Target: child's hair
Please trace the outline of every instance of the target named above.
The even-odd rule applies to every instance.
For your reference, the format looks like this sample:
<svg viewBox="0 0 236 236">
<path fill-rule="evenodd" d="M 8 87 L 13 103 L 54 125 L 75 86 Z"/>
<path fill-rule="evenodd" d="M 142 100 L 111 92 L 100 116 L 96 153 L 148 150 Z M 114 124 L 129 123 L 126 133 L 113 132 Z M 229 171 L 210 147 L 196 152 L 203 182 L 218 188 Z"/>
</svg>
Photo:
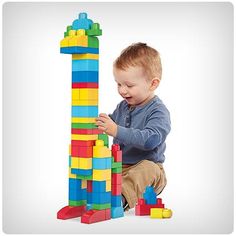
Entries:
<svg viewBox="0 0 236 236">
<path fill-rule="evenodd" d="M 138 66 L 142 67 L 149 77 L 149 79 L 154 79 L 152 78 L 156 77 L 160 80 L 161 80 L 162 70 L 162 68 L 160 56 L 159 52 L 153 48 L 148 46 L 146 43 L 140 43 L 140 42 L 131 45 L 124 49 L 121 53 L 119 57 L 115 60 L 114 65 L 117 69 L 125 70 L 130 66 Z"/>
</svg>

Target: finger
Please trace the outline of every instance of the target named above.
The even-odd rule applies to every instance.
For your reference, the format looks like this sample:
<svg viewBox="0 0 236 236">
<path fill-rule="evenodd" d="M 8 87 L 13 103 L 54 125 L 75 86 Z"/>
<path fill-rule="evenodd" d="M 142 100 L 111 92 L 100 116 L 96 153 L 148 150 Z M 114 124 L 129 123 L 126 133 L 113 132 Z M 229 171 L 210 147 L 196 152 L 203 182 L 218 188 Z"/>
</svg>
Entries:
<svg viewBox="0 0 236 236">
<path fill-rule="evenodd" d="M 103 113 L 99 114 L 100 119 L 101 118 L 105 118 L 106 119 L 110 117 L 107 115 L 108 114 Z"/>
</svg>

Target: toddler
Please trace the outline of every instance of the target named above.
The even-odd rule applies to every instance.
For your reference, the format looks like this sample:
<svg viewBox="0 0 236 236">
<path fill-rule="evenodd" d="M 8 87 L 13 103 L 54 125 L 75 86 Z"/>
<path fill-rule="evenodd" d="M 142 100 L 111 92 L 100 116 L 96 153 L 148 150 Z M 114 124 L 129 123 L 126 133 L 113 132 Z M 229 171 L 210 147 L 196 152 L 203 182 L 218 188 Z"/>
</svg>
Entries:
<svg viewBox="0 0 236 236">
<path fill-rule="evenodd" d="M 157 194 L 160 194 L 166 185 L 166 177 L 163 165 L 165 159 L 164 152 L 166 148 L 165 140 L 170 130 L 170 114 L 166 107 L 157 95 L 155 95 L 155 91 L 158 87 L 161 80 L 162 71 L 162 67 L 159 53 L 156 50 L 144 43 L 135 43 L 123 50 L 120 55 L 115 61 L 113 67 L 113 72 L 118 91 L 123 100 L 117 106 L 113 113 L 109 115 L 103 113 L 95 120 L 98 128 L 114 138 L 113 143 L 119 144 L 123 153 L 122 170 L 122 198 L 124 210 L 127 210 L 134 207 L 137 202 L 138 198 L 141 198 L 146 186 L 153 186 Z"/>
</svg>

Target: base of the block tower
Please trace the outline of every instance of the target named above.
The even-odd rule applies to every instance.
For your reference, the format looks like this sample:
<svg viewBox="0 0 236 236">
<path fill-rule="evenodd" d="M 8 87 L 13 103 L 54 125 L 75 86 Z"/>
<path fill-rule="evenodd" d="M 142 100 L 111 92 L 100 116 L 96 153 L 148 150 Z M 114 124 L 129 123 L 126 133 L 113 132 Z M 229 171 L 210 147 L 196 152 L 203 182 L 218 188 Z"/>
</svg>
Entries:
<svg viewBox="0 0 236 236">
<path fill-rule="evenodd" d="M 66 206 L 64 207 L 60 210 L 57 212 L 57 219 L 61 219 L 64 220 L 74 218 L 80 217 L 84 214 L 86 210 L 86 206 Z"/>
<path fill-rule="evenodd" d="M 90 210 L 84 213 L 82 217 L 81 218 L 81 223 L 91 224 L 94 223 L 103 221 L 111 219 L 111 209 L 105 209 L 103 210 Z"/>
</svg>

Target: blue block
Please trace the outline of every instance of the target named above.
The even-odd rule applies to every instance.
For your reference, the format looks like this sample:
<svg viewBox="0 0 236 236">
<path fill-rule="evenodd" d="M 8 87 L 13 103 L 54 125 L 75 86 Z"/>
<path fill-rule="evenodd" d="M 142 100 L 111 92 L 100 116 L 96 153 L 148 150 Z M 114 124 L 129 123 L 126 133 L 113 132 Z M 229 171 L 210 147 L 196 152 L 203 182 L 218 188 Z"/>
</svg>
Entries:
<svg viewBox="0 0 236 236">
<path fill-rule="evenodd" d="M 91 24 L 92 26 L 93 22 L 92 20 L 87 18 L 87 13 L 80 13 L 78 19 L 74 20 L 72 25 L 72 29 L 74 30 L 83 29 L 88 30 L 86 29 L 91 29 Z"/>
<path fill-rule="evenodd" d="M 75 201 L 86 200 L 87 198 L 87 194 L 86 189 L 69 189 L 69 200 Z"/>
<path fill-rule="evenodd" d="M 99 67 L 98 60 L 86 59 L 82 60 L 72 60 L 72 71 L 98 71 Z"/>
<path fill-rule="evenodd" d="M 106 192 L 106 181 L 93 181 L 92 184 L 92 191 L 95 192 Z"/>
<path fill-rule="evenodd" d="M 90 82 L 98 83 L 99 81 L 98 72 L 96 71 L 73 71 L 72 74 L 72 83 L 87 82 L 87 83 Z"/>
<path fill-rule="evenodd" d="M 111 203 L 111 192 L 106 192 L 100 193 L 96 192 L 92 192 L 92 203 L 95 204 L 104 204 Z"/>
<path fill-rule="evenodd" d="M 92 192 L 87 192 L 87 202 L 88 204 L 92 204 Z"/>
<path fill-rule="evenodd" d="M 92 159 L 93 163 L 93 169 L 97 169 L 100 170 L 105 169 L 109 169 L 111 168 L 111 164 L 112 160 L 110 157 L 106 158 L 95 158 L 95 157 Z"/>
<path fill-rule="evenodd" d="M 112 195 L 111 198 L 111 206 L 114 207 L 118 207 L 122 206 L 122 204 L 121 195 Z"/>
<path fill-rule="evenodd" d="M 98 106 L 72 106 L 72 117 L 98 117 Z"/>
<path fill-rule="evenodd" d="M 157 195 L 154 191 L 154 188 L 151 186 L 147 186 L 143 195 L 144 200 L 145 198 L 145 203 L 148 204 L 156 204 L 156 200 L 157 201 L 156 199 Z"/>
<path fill-rule="evenodd" d="M 88 176 L 92 175 L 92 169 L 86 170 L 82 169 L 78 169 L 72 168 L 71 171 L 72 174 L 83 175 L 84 176 Z"/>
<path fill-rule="evenodd" d="M 124 212 L 123 207 L 112 207 L 111 210 L 111 218 L 116 218 L 123 217 L 124 216 Z"/>
<path fill-rule="evenodd" d="M 71 47 L 61 47 L 60 49 L 60 53 L 67 54 L 82 54 L 86 53 L 99 54 L 99 50 L 98 48 L 82 47 L 78 46 L 75 46 Z"/>
<path fill-rule="evenodd" d="M 80 190 L 81 188 L 81 179 L 77 179 L 69 178 L 69 189 L 73 189 Z"/>
<path fill-rule="evenodd" d="M 87 204 L 86 207 L 86 211 L 93 209 L 92 208 L 92 204 Z"/>
</svg>

